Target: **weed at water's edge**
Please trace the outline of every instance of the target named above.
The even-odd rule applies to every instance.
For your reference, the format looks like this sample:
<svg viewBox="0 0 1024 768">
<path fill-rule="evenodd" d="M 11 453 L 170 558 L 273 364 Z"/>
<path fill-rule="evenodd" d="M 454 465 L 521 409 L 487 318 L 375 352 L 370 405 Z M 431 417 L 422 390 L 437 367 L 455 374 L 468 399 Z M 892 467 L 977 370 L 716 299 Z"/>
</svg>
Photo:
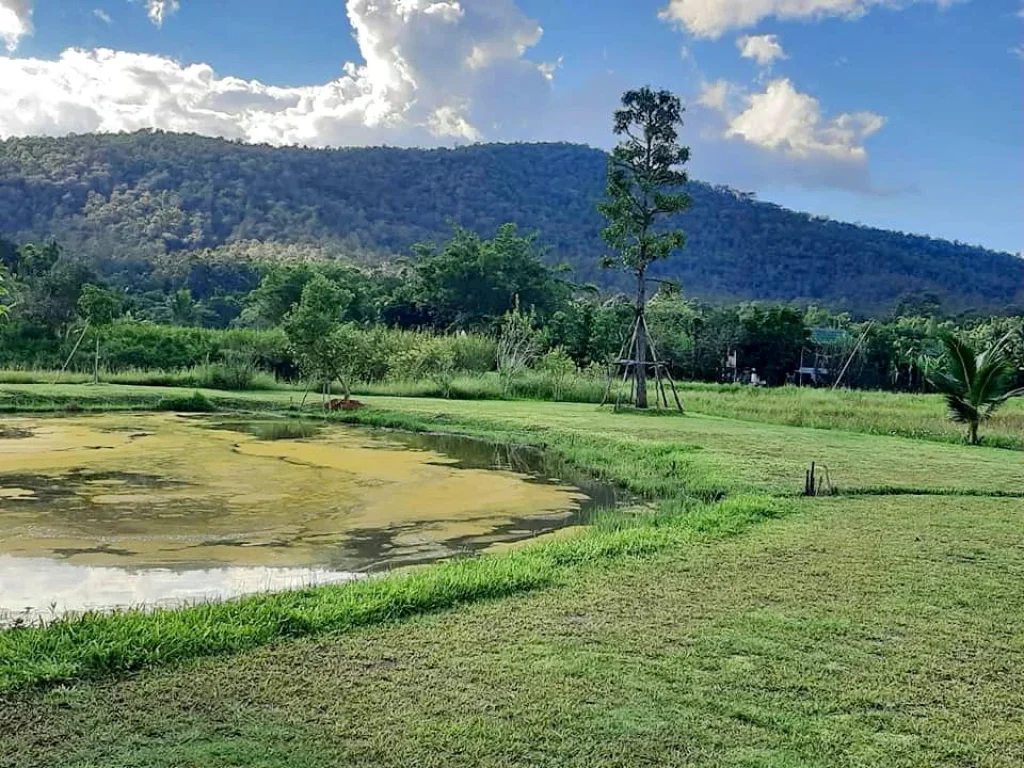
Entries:
<svg viewBox="0 0 1024 768">
<path fill-rule="evenodd" d="M 218 411 L 218 406 L 201 392 L 197 391 L 189 396 L 172 396 L 161 398 L 156 404 L 157 410 L 193 413 L 204 413 Z"/>
</svg>

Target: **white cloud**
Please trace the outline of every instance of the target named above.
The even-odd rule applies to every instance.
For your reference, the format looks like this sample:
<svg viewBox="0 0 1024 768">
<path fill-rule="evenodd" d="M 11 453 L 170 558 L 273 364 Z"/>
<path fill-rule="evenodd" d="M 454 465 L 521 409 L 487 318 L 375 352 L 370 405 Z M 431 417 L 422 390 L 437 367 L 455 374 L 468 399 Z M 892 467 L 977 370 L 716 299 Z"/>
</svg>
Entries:
<svg viewBox="0 0 1024 768">
<path fill-rule="evenodd" d="M 324 84 L 285 88 L 218 74 L 206 63 L 184 65 L 163 56 L 110 50 L 66 50 L 55 60 L 0 58 L 0 103 L 12 106 L 0 113 L 0 136 L 100 131 L 109 132 L 154 128 L 276 144 L 334 145 L 353 144 L 436 144 L 515 136 L 514 121 L 541 110 L 550 92 L 552 66 L 530 61 L 524 54 L 542 35 L 541 27 L 520 12 L 512 0 L 348 0 L 348 13 L 364 62 L 345 64 L 343 76 Z"/>
<path fill-rule="evenodd" d="M 750 93 L 740 86 L 723 79 L 703 83 L 696 102 L 719 119 L 711 125 L 713 137 L 738 139 L 756 149 L 793 161 L 827 164 L 863 164 L 868 156 L 863 142 L 883 126 L 885 118 L 868 111 L 841 113 L 832 117 L 823 116 L 819 102 L 811 95 L 798 91 L 789 79 L 779 78 L 768 83 L 763 91 Z"/>
<path fill-rule="evenodd" d="M 785 53 L 776 35 L 764 34 L 762 35 L 748 35 L 737 38 L 736 43 L 742 57 L 756 60 L 759 65 L 764 66 L 770 65 L 774 60 L 787 58 Z"/>
<path fill-rule="evenodd" d="M 763 92 L 744 95 L 744 108 L 739 112 L 727 114 L 726 137 L 738 137 L 765 150 L 782 153 L 793 159 L 863 163 L 867 158 L 864 141 L 884 126 L 884 118 L 869 111 L 845 113 L 829 118 L 823 117 L 820 104 L 813 96 L 797 91 L 790 80 L 782 78 L 769 82 Z"/>
<path fill-rule="evenodd" d="M 100 8 L 93 9 L 93 15 L 108 25 L 112 23 L 112 19 L 110 15 L 104 10 Z"/>
<path fill-rule="evenodd" d="M 31 33 L 33 29 L 32 24 L 32 0 L 0 0 L 0 41 L 8 51 L 15 51 L 22 37 Z"/>
<path fill-rule="evenodd" d="M 658 13 L 661 18 L 682 27 L 695 36 L 716 38 L 730 29 L 749 28 L 765 18 L 774 17 L 781 19 L 811 19 L 829 16 L 858 17 L 873 7 L 879 6 L 899 8 L 913 3 L 928 2 L 944 7 L 963 0 L 668 0 L 668 4 Z"/>
<path fill-rule="evenodd" d="M 147 14 L 152 22 L 161 27 L 166 17 L 176 12 L 180 9 L 180 4 L 179 0 L 146 0 L 146 6 Z"/>
<path fill-rule="evenodd" d="M 702 83 L 700 93 L 698 97 L 698 104 L 719 112 L 728 111 L 730 99 L 738 90 L 735 85 L 724 79 L 719 79 L 715 81 Z"/>
<path fill-rule="evenodd" d="M 871 178 L 866 141 L 884 125 L 884 118 L 871 112 L 825 113 L 820 103 L 813 96 L 800 92 L 788 79 L 776 78 L 763 85 L 744 86 L 725 80 L 704 83 L 688 114 L 689 137 L 694 159 L 692 170 L 694 176 L 735 186 L 757 188 L 766 184 L 775 186 L 791 184 L 808 188 L 844 189 L 863 194 L 890 195 L 894 190 L 878 187 Z"/>
</svg>

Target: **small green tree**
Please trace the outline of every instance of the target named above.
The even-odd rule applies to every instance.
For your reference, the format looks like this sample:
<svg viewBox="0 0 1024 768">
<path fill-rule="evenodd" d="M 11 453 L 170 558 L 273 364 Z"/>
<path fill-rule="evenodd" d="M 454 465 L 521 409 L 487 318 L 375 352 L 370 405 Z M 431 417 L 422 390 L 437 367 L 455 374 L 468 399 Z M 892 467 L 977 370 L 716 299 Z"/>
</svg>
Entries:
<svg viewBox="0 0 1024 768">
<path fill-rule="evenodd" d="M 532 309 L 530 313 L 522 312 L 517 298 L 512 309 L 506 313 L 503 319 L 497 345 L 497 366 L 504 397 L 509 397 L 515 380 L 530 364 L 536 357 L 539 344 L 539 337 L 534 325 L 535 317 Z"/>
<path fill-rule="evenodd" d="M 541 357 L 538 368 L 544 373 L 552 387 L 553 396 L 556 401 L 561 400 L 564 393 L 565 384 L 577 370 L 576 364 L 562 347 L 555 347 Z"/>
<path fill-rule="evenodd" d="M 441 389 L 443 396 L 449 399 L 457 367 L 456 352 L 451 338 L 432 336 L 424 338 L 414 353 L 414 366 L 417 376 L 424 376 Z"/>
<path fill-rule="evenodd" d="M 689 180 L 682 167 L 690 157 L 689 148 L 678 145 L 678 132 L 682 124 L 683 107 L 679 98 L 668 91 L 656 91 L 646 87 L 623 94 L 621 108 L 615 112 L 613 131 L 624 139 L 612 150 L 607 171 L 607 200 L 597 205 L 609 223 L 602 231 L 603 240 L 618 254 L 617 260 L 606 256 L 601 266 L 609 267 L 617 264 L 636 278 L 635 312 L 638 335 L 636 342 L 636 407 L 647 408 L 647 351 L 650 345 L 644 315 L 646 303 L 646 273 L 651 264 L 667 257 L 686 242 L 684 231 L 658 228 L 657 223 L 666 216 L 684 211 L 690 207 L 690 197 L 680 188 Z"/>
<path fill-rule="evenodd" d="M 349 350 L 345 348 L 345 341 L 351 341 L 349 332 L 339 333 L 341 317 L 350 296 L 338 285 L 322 275 L 316 275 L 303 288 L 300 301 L 285 318 L 284 329 L 300 370 L 307 379 L 318 383 L 325 398 L 331 384 L 338 376 L 340 362 L 338 357 L 348 355 Z"/>
<path fill-rule="evenodd" d="M 354 383 L 363 377 L 369 355 L 369 339 L 366 333 L 353 323 L 345 323 L 332 330 L 327 342 L 327 354 L 325 362 L 325 374 L 328 378 L 328 385 L 336 379 L 341 385 L 345 401 L 349 401 Z"/>
<path fill-rule="evenodd" d="M 113 290 L 97 285 L 89 283 L 82 286 L 77 305 L 79 314 L 84 317 L 93 330 L 95 339 L 93 375 L 93 383 L 99 383 L 99 365 L 101 341 L 105 327 L 109 325 L 123 313 L 123 305 L 120 294 Z"/>
<path fill-rule="evenodd" d="M 999 407 L 1012 398 L 1024 396 L 1024 388 L 1013 389 L 1014 369 L 1005 351 L 1009 338 L 1003 337 L 984 352 L 978 353 L 966 342 L 952 334 L 943 338 L 944 353 L 941 367 L 931 373 L 929 379 L 936 389 L 945 396 L 951 418 L 956 422 L 966 424 L 968 428 L 967 439 L 972 446 L 980 444 L 979 426 L 993 415 Z"/>
</svg>

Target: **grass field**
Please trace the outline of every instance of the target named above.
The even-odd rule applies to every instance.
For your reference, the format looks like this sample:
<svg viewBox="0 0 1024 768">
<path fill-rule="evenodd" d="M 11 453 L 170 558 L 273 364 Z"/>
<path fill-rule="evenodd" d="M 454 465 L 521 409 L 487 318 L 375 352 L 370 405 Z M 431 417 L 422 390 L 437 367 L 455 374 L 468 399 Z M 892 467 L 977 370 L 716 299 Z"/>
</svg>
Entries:
<svg viewBox="0 0 1024 768">
<path fill-rule="evenodd" d="M 753 388 L 745 385 L 680 384 L 680 393 L 688 411 L 756 422 L 896 436 L 951 443 L 963 442 L 964 428 L 950 422 L 941 396 L 900 394 L 884 392 L 795 388 Z M 49 385 L 58 375 L 54 372 L 0 370 L 0 409 L 8 407 L 18 392 L 30 392 L 37 401 L 54 392 L 58 398 L 79 397 L 83 403 L 121 396 L 132 390 L 144 393 L 151 401 L 155 394 L 151 387 L 195 387 L 202 378 L 201 371 L 162 372 L 146 371 L 106 374 L 104 380 L 114 385 L 67 387 L 89 381 L 88 374 L 64 374 L 61 385 Z M 1024 398 L 1008 402 L 983 429 L 987 445 L 1024 450 Z M 413 398 L 440 398 L 439 387 L 429 381 L 399 382 L 356 385 L 356 395 Z M 457 376 L 452 386 L 452 400 L 502 400 L 502 386 L 495 375 Z M 581 377 L 568 382 L 562 399 L 569 402 L 598 403 L 605 392 L 602 381 Z M 302 388 L 278 384 L 264 374 L 258 377 L 248 395 L 261 394 L 278 403 L 301 400 Z M 543 376 L 532 374 L 523 378 L 518 388 L 529 402 L 553 399 Z"/>
<path fill-rule="evenodd" d="M 370 407 L 350 417 L 371 424 L 454 431 L 542 445 L 642 496 L 646 511 L 608 515 L 580 536 L 349 587 L 331 587 L 186 611 L 92 619 L 92 623 L 0 633 L 0 766 L 447 766 L 451 765 L 724 766 L 1019 766 L 1024 762 L 1024 461 L 1021 452 L 875 434 L 900 418 L 900 395 L 824 400 L 818 429 L 786 425 L 794 411 L 817 412 L 810 393 L 724 393 L 698 413 L 706 391 L 687 393 L 693 413 L 683 416 L 601 412 L 592 405 L 367 397 Z M 168 393 L 123 386 L 2 387 L 0 407 L 149 406 Z M 825 464 L 842 495 L 818 500 L 798 497 L 810 460 Z M 293 396 L 281 393 L 210 394 L 225 407 L 281 408 Z M 930 419 L 935 400 L 907 398 L 905 420 Z M 1004 428 L 1010 439 L 1024 438 L 1012 417 Z M 225 626 L 250 626 L 252 633 L 214 631 Z M 78 679 L 63 687 L 24 684 Z"/>
</svg>

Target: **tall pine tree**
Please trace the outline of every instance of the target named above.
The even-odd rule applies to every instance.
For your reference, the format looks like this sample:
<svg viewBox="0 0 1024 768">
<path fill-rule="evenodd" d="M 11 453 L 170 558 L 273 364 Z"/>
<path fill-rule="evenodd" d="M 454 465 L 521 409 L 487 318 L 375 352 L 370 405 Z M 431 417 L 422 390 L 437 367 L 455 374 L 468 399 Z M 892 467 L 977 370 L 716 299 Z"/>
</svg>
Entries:
<svg viewBox="0 0 1024 768">
<path fill-rule="evenodd" d="M 635 347 L 636 407 L 647 408 L 647 370 L 650 341 L 644 316 L 646 304 L 646 274 L 650 264 L 667 257 L 685 243 L 685 232 L 657 227 L 659 219 L 689 209 L 691 198 L 680 188 L 689 180 L 682 167 L 689 159 L 689 149 L 678 144 L 678 133 L 683 124 L 681 99 L 667 91 L 656 91 L 646 87 L 624 93 L 621 107 L 614 114 L 614 133 L 622 139 L 610 154 L 607 177 L 606 200 L 598 204 L 598 210 L 609 220 L 601 235 L 618 257 L 605 257 L 602 266 L 616 266 L 633 274 L 636 279 L 636 324 L 638 336 Z"/>
</svg>

